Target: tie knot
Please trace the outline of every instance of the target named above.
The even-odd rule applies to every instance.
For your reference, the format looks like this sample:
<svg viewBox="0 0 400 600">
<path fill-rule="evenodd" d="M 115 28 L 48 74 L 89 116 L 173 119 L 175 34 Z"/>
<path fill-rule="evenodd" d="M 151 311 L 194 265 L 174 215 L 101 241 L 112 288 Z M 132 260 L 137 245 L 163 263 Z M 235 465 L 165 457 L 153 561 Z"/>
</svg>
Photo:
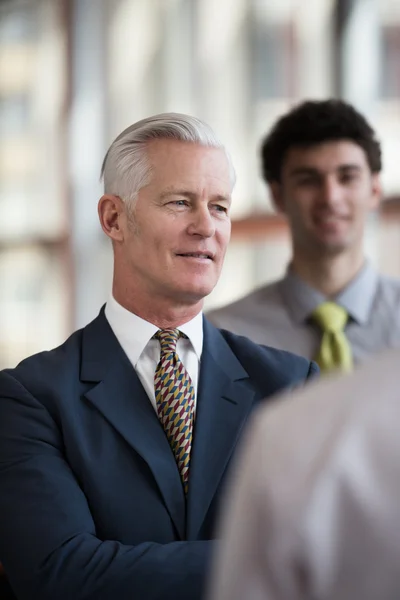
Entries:
<svg viewBox="0 0 400 600">
<path fill-rule="evenodd" d="M 344 329 L 348 319 L 348 312 L 344 308 L 333 302 L 324 302 L 317 307 L 313 312 L 311 316 L 324 332 L 330 332 L 335 333 L 342 332 Z"/>
<path fill-rule="evenodd" d="M 177 329 L 165 329 L 163 330 L 158 330 L 154 337 L 159 340 L 161 347 L 161 353 L 176 352 L 176 347 L 178 339 L 184 335 Z"/>
</svg>

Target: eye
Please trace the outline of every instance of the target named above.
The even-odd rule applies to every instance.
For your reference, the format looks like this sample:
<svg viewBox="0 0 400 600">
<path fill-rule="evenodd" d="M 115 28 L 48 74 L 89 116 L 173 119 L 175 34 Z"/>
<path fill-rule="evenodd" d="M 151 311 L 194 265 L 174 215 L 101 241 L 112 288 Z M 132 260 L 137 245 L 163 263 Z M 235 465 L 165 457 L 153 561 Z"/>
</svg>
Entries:
<svg viewBox="0 0 400 600">
<path fill-rule="evenodd" d="M 188 201 L 184 199 L 178 199 L 180 200 L 175 200 L 169 203 L 176 206 L 186 206 L 188 205 Z"/>
<path fill-rule="evenodd" d="M 227 214 L 228 212 L 228 208 L 226 206 L 217 204 L 212 206 L 219 212 Z"/>
<path fill-rule="evenodd" d="M 229 203 L 227 203 L 223 202 L 222 204 L 217 202 L 218 203 L 211 203 L 210 205 L 210 209 L 217 213 L 221 214 L 222 215 L 228 215 L 229 213 L 229 207 L 230 209 Z"/>
<path fill-rule="evenodd" d="M 345 173 L 347 174 L 343 174 L 340 179 L 341 183 L 345 183 L 344 184 L 353 182 L 357 180 L 358 178 L 358 174 L 356 173 Z"/>
<path fill-rule="evenodd" d="M 298 179 L 296 183 L 300 186 L 308 186 L 317 185 L 318 183 L 318 179 L 314 177 L 308 176 L 307 177 L 303 177 Z"/>
</svg>

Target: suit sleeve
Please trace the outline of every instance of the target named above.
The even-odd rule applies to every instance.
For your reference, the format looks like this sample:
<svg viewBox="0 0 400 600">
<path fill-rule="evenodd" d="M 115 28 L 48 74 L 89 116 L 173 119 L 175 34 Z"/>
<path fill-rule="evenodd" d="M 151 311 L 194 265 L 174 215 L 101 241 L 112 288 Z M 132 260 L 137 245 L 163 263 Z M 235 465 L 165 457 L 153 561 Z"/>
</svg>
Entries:
<svg viewBox="0 0 400 600">
<path fill-rule="evenodd" d="M 310 361 L 309 368 L 307 376 L 307 379 L 314 379 L 319 377 L 320 371 L 319 367 L 317 363 L 313 361 Z"/>
<path fill-rule="evenodd" d="M 45 407 L 8 373 L 2 372 L 0 376 L 0 559 L 19 600 L 157 600 L 201 599 L 212 541 L 176 542 L 164 545 L 149 542 L 133 547 L 111 540 L 102 541 L 96 537 L 96 528 L 85 496 L 64 455 L 60 427 Z"/>
</svg>

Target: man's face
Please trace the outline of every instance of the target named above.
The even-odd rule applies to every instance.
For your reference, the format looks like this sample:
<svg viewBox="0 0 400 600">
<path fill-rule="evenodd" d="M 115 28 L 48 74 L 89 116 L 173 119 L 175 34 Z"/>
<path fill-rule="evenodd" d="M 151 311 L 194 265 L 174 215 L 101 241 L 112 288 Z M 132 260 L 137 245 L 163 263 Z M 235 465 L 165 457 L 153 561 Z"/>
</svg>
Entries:
<svg viewBox="0 0 400 600">
<path fill-rule="evenodd" d="M 125 221 L 122 251 L 126 277 L 132 278 L 136 294 L 155 295 L 170 299 L 172 303 L 197 303 L 210 293 L 218 281 L 230 235 L 231 226 L 229 214 L 231 199 L 232 183 L 228 160 L 223 150 L 172 140 L 153 140 L 148 146 L 148 156 L 152 169 L 151 182 L 140 190 L 132 218 Z"/>
<path fill-rule="evenodd" d="M 359 145 L 347 140 L 339 140 L 308 147 L 293 147 L 288 151 L 282 170 L 281 183 L 272 183 L 271 188 L 275 200 L 279 207 L 287 216 L 291 227 L 294 249 L 298 248 L 329 254 L 339 254 L 350 248 L 362 247 L 364 230 L 367 214 L 378 205 L 380 194 L 379 175 L 371 174 L 364 151 Z"/>
</svg>

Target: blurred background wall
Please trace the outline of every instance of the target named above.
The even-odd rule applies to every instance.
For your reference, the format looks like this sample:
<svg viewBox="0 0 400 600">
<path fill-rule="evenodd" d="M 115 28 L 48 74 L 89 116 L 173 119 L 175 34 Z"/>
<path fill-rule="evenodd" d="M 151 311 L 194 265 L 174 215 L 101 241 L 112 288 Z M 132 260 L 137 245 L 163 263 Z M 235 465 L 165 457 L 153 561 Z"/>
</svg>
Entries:
<svg viewBox="0 0 400 600">
<path fill-rule="evenodd" d="M 293 104 L 305 98 L 343 97 L 353 103 L 372 121 L 383 143 L 385 200 L 379 214 L 370 219 L 365 251 L 384 273 L 400 275 L 400 0 L 0 0 L 0 367 L 12 366 L 26 355 L 61 343 L 70 332 L 94 317 L 108 296 L 111 282 L 111 249 L 97 222 L 96 204 L 102 192 L 98 173 L 108 144 L 127 125 L 154 112 L 173 111 L 192 113 L 209 122 L 226 143 L 236 165 L 238 178 L 234 195 L 232 240 L 220 284 L 206 301 L 207 308 L 228 302 L 284 272 L 290 253 L 286 224 L 274 213 L 259 174 L 258 151 L 260 140 L 276 118 Z"/>
</svg>

